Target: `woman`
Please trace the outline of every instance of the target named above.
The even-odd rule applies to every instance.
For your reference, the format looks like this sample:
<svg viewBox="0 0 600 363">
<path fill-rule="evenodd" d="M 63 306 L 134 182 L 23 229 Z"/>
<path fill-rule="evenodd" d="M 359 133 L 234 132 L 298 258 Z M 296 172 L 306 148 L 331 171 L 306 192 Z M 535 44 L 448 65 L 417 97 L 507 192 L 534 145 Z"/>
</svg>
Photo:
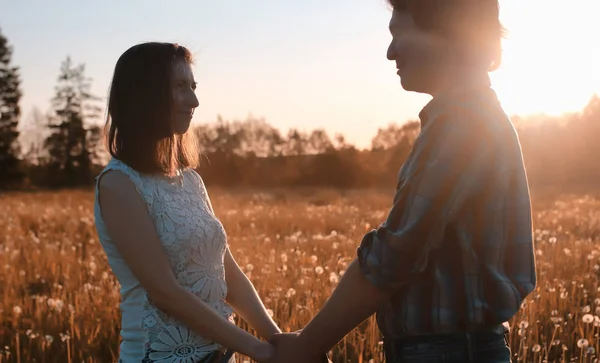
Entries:
<svg viewBox="0 0 600 363">
<path fill-rule="evenodd" d="M 106 129 L 108 147 L 112 159 L 97 178 L 95 201 L 95 221 L 100 241 L 108 258 L 108 262 L 121 285 L 122 338 L 119 363 L 145 362 L 184 363 L 235 361 L 230 352 L 239 352 L 258 361 L 266 361 L 272 356 L 273 346 L 257 338 L 235 325 L 232 318 L 233 309 L 267 340 L 280 331 L 268 314 L 253 286 L 236 263 L 229 250 L 224 229 L 214 213 L 202 179 L 194 170 L 199 158 L 192 136 L 188 131 L 194 110 L 199 105 L 195 93 L 196 83 L 191 69 L 192 58 L 189 50 L 176 44 L 154 43 L 137 44 L 125 52 L 117 62 L 110 91 Z"/>
</svg>

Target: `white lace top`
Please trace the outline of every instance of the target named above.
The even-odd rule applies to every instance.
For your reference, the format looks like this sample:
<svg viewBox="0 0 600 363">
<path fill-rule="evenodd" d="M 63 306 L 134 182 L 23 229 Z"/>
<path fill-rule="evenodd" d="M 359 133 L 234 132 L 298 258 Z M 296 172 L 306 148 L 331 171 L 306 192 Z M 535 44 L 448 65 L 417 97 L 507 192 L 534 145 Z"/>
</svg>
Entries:
<svg viewBox="0 0 600 363">
<path fill-rule="evenodd" d="M 226 234 L 222 225 L 213 212 L 207 192 L 201 177 L 193 170 L 185 170 L 175 179 L 140 174 L 121 161 L 113 158 L 96 179 L 109 170 L 117 170 L 128 176 L 135 185 L 147 208 L 163 246 L 171 262 L 171 266 L 179 283 L 201 299 L 221 315 L 232 321 L 232 310 L 225 300 L 227 292 L 224 267 L 224 256 L 226 249 Z M 159 310 L 149 300 L 144 289 L 130 270 L 112 242 L 102 218 L 98 203 L 98 184 L 96 184 L 95 203 L 95 222 L 100 241 L 107 256 L 109 265 L 120 283 L 122 323 L 121 330 L 120 363 L 187 363 L 198 362 L 220 346 L 199 336 L 183 324 Z"/>
</svg>

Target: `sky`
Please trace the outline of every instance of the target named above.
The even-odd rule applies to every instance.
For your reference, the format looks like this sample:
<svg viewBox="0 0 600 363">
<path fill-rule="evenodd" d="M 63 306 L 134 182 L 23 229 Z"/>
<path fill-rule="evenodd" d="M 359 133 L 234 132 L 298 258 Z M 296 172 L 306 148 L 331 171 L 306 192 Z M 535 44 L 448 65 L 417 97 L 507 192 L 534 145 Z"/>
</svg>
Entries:
<svg viewBox="0 0 600 363">
<path fill-rule="evenodd" d="M 177 42 L 191 49 L 195 56 L 195 73 L 200 104 L 194 115 L 194 124 L 215 122 L 219 114 L 227 120 L 242 120 L 250 116 L 262 118 L 285 132 L 292 127 L 307 131 L 323 127 L 329 134 L 342 133 L 348 141 L 360 147 L 368 147 L 378 128 L 414 119 L 431 97 L 404 91 L 401 87 L 394 64 L 385 57 L 391 37 L 387 28 L 391 12 L 384 0 L 258 0 L 196 1 L 120 0 L 86 1 L 64 0 L 0 0 L 0 29 L 14 48 L 13 64 L 20 67 L 23 95 L 21 105 L 25 121 L 35 106 L 43 112 L 49 108 L 61 62 L 69 55 L 75 64 L 85 63 L 87 76 L 93 79 L 92 91 L 105 100 L 116 61 L 121 54 L 132 45 L 146 41 Z M 523 115 L 542 113 L 555 115 L 582 110 L 594 93 L 600 93 L 600 5 L 596 0 L 500 0 L 501 18 L 509 33 L 504 43 L 504 62 L 501 69 L 491 74 L 493 84 L 507 113 Z"/>
</svg>

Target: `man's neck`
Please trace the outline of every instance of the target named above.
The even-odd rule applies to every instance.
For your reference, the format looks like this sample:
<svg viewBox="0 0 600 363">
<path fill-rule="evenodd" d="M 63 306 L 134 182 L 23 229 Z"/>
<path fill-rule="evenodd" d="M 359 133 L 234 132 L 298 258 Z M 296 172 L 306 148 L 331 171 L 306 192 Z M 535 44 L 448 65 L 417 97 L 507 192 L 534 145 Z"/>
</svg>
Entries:
<svg viewBox="0 0 600 363">
<path fill-rule="evenodd" d="M 442 81 L 434 91 L 430 93 L 434 98 L 440 95 L 440 94 L 449 93 L 466 89 L 481 88 L 487 88 L 491 87 L 491 82 L 487 70 L 470 68 L 466 69 L 455 68 L 447 72 L 448 77 Z"/>
<path fill-rule="evenodd" d="M 452 77 L 448 77 L 445 87 L 439 87 L 439 91 L 429 93 L 433 98 L 422 110 L 419 115 L 422 125 L 425 125 L 429 119 L 433 118 L 446 107 L 455 102 L 457 96 L 463 96 L 467 93 L 480 91 L 491 90 L 491 82 L 487 71 L 475 72 L 457 72 L 451 73 Z"/>
</svg>

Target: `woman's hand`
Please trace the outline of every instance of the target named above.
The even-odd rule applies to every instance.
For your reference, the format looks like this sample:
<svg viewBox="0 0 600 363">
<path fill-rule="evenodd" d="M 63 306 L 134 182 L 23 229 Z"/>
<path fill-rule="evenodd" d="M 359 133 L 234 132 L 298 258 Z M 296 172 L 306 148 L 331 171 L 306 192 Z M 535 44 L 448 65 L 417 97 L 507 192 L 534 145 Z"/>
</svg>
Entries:
<svg viewBox="0 0 600 363">
<path fill-rule="evenodd" d="M 252 357 L 251 358 L 259 362 L 266 362 L 270 361 L 273 356 L 275 352 L 275 347 L 271 344 L 267 342 L 262 342 L 262 340 L 256 348 L 256 351 Z"/>
</svg>

